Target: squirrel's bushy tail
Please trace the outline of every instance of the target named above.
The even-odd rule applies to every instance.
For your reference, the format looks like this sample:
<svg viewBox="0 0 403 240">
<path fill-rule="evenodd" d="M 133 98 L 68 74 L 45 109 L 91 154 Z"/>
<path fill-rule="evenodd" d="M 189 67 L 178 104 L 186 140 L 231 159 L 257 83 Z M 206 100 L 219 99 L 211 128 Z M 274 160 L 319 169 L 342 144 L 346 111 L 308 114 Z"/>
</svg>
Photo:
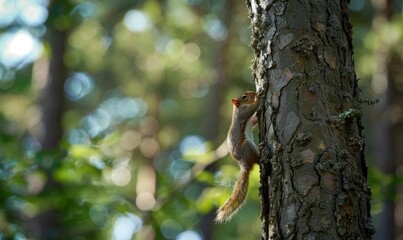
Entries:
<svg viewBox="0 0 403 240">
<path fill-rule="evenodd" d="M 236 181 L 234 189 L 230 197 L 224 204 L 224 205 L 217 210 L 217 214 L 215 220 L 217 223 L 221 223 L 229 221 L 236 212 L 240 209 L 244 202 L 245 202 L 248 190 L 249 179 L 250 169 L 249 171 L 243 167 L 241 167 L 240 172 L 240 174 L 238 180 Z"/>
</svg>

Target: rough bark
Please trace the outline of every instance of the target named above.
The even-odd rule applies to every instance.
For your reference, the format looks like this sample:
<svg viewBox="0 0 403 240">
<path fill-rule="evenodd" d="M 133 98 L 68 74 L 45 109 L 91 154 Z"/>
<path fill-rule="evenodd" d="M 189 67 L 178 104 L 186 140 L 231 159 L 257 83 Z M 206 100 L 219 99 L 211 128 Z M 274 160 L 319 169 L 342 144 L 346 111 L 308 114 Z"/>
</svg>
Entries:
<svg viewBox="0 0 403 240">
<path fill-rule="evenodd" d="M 257 88 L 264 91 L 265 99 L 260 112 L 260 140 L 266 144 L 261 165 L 262 239 L 370 239 L 373 233 L 370 214 L 370 190 L 366 182 L 367 169 L 364 153 L 364 141 L 361 124 L 361 102 L 352 57 L 351 27 L 347 7 L 347 1 L 269 1 L 245 0 L 249 12 L 252 25 L 252 46 L 255 56 L 253 68 Z"/>
</svg>

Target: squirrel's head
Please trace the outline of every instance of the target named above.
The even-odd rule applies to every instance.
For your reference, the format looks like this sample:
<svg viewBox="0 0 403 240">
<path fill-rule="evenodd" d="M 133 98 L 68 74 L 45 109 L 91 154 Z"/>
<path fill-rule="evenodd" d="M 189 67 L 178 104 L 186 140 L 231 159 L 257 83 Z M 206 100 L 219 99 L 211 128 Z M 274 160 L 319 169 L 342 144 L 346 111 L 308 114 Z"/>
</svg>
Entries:
<svg viewBox="0 0 403 240">
<path fill-rule="evenodd" d="M 236 98 L 232 99 L 232 104 L 237 108 L 242 105 L 245 104 L 250 104 L 254 102 L 256 98 L 256 93 L 252 91 L 250 91 L 243 93 L 243 94 Z"/>
</svg>

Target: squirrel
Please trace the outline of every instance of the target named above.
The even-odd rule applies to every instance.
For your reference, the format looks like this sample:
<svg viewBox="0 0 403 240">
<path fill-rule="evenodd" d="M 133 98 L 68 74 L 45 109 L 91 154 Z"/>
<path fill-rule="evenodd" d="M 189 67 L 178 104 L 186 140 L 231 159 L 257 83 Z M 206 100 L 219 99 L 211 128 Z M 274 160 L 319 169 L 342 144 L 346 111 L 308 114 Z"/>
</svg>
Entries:
<svg viewBox="0 0 403 240">
<path fill-rule="evenodd" d="M 237 162 L 240 168 L 240 175 L 236 182 L 230 198 L 217 210 L 217 214 L 215 220 L 218 223 L 228 222 L 244 203 L 247 195 L 249 183 L 249 175 L 255 163 L 258 164 L 260 160 L 260 151 L 253 141 L 252 128 L 258 121 L 258 117 L 254 115 L 259 105 L 260 99 L 260 95 L 252 91 L 248 91 L 236 98 L 232 99 L 233 109 L 232 122 L 228 132 L 227 141 L 230 154 Z"/>
</svg>

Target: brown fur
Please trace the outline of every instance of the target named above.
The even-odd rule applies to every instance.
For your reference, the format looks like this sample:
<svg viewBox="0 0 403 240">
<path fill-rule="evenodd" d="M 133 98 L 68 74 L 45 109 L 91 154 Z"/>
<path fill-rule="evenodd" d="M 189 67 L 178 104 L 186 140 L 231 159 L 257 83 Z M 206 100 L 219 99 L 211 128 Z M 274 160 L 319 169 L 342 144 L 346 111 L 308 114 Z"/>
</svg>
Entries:
<svg viewBox="0 0 403 240">
<path fill-rule="evenodd" d="M 223 206 L 218 209 L 215 221 L 220 223 L 229 221 L 234 214 L 238 211 L 245 201 L 247 196 L 249 181 L 249 176 L 254 164 L 259 162 L 260 157 L 259 152 L 251 136 L 251 129 L 257 122 L 256 117 L 253 116 L 257 109 L 261 97 L 254 92 L 247 92 L 232 100 L 233 105 L 233 112 L 232 123 L 228 133 L 227 141 L 229 147 L 229 151 L 232 156 L 237 162 L 240 168 L 240 174 L 237 180 L 230 198 L 225 202 Z"/>
</svg>

